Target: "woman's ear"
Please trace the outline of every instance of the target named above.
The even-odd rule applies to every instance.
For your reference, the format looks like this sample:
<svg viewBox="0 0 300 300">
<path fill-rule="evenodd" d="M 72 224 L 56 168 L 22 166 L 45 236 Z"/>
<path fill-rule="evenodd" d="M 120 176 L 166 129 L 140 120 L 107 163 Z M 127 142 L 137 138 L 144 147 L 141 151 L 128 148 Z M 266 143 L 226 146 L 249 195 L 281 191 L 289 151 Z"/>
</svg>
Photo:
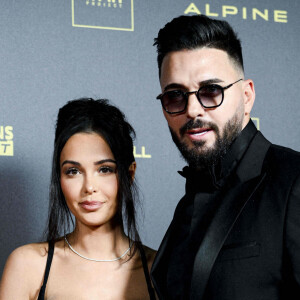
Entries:
<svg viewBox="0 0 300 300">
<path fill-rule="evenodd" d="M 135 161 L 133 162 L 132 163 L 129 167 L 129 171 L 132 181 L 133 181 L 135 176 L 136 166 L 137 166 Z"/>
</svg>

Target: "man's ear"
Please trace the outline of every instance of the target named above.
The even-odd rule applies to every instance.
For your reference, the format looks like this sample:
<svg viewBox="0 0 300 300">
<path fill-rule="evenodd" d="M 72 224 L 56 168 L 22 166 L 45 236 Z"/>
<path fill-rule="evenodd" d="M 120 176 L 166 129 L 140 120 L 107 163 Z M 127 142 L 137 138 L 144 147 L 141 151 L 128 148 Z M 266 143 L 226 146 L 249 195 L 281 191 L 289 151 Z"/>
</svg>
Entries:
<svg viewBox="0 0 300 300">
<path fill-rule="evenodd" d="M 135 160 L 129 167 L 129 172 L 131 177 L 132 183 L 133 181 L 135 176 L 136 166 L 137 166 Z"/>
<path fill-rule="evenodd" d="M 255 90 L 253 81 L 250 79 L 246 79 L 248 80 L 244 80 L 243 85 L 243 95 L 244 99 L 245 115 L 246 116 L 248 115 L 250 118 L 250 113 L 252 109 L 255 99 Z"/>
<path fill-rule="evenodd" d="M 243 93 L 244 111 L 244 115 L 243 128 L 246 126 L 250 119 L 250 113 L 252 109 L 255 99 L 255 90 L 253 81 L 250 79 L 246 79 L 248 80 L 244 80 L 243 85 L 243 89 L 242 93 Z"/>
</svg>

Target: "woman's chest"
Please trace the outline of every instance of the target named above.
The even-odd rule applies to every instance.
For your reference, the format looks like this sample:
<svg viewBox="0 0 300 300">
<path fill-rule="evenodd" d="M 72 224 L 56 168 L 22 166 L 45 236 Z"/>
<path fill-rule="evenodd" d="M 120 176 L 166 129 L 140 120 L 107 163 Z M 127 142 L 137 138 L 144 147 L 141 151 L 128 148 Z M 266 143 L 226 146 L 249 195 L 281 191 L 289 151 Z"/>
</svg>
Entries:
<svg viewBox="0 0 300 300">
<path fill-rule="evenodd" d="M 115 300 L 126 299 L 130 300 L 143 299 L 149 299 L 146 281 L 143 270 L 142 268 L 132 268 L 128 266 L 120 265 L 121 266 L 105 265 L 103 266 L 92 263 L 82 265 L 54 264 L 51 269 L 50 272 L 45 295 L 45 299 L 50 300 L 61 300 L 68 299 L 81 300 L 106 299 Z"/>
</svg>

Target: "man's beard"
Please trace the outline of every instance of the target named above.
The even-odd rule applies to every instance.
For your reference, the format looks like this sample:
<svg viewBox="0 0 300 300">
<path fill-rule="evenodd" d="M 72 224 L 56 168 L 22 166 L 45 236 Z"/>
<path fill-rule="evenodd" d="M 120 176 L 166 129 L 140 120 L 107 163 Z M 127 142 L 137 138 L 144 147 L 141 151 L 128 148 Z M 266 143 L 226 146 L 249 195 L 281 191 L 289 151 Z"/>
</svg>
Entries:
<svg viewBox="0 0 300 300">
<path fill-rule="evenodd" d="M 190 167 L 201 169 L 205 169 L 215 165 L 219 162 L 222 157 L 224 157 L 232 143 L 240 133 L 242 129 L 243 118 L 239 116 L 242 114 L 238 110 L 232 118 L 233 119 L 228 120 L 224 127 L 222 134 L 221 135 L 220 130 L 216 124 L 211 122 L 205 122 L 200 119 L 195 120 L 191 120 L 184 125 L 184 126 L 180 128 L 180 136 L 183 137 L 186 131 L 195 128 L 210 128 L 215 132 L 216 136 L 216 140 L 213 146 L 208 149 L 205 145 L 206 141 L 192 141 L 194 147 L 189 147 L 183 142 L 179 138 L 173 130 L 169 127 L 173 140 L 176 145 L 181 153 L 182 157 L 186 160 Z"/>
</svg>

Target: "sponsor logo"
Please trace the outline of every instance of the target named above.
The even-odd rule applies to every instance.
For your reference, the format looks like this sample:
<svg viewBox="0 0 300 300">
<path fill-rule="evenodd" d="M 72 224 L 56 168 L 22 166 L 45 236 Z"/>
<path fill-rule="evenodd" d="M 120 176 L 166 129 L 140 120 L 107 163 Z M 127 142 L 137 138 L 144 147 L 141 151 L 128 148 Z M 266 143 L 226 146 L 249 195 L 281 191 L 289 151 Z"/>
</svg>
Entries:
<svg viewBox="0 0 300 300">
<path fill-rule="evenodd" d="M 279 23 L 288 23 L 288 15 L 287 11 L 283 10 L 278 10 L 260 9 L 254 8 L 240 7 L 229 5 L 220 5 L 222 6 L 215 5 L 211 6 L 210 4 L 204 4 L 200 6 L 200 4 L 196 4 L 192 2 L 187 7 L 184 12 L 184 14 L 204 14 L 210 17 L 221 17 L 225 18 L 229 16 L 236 16 L 241 18 L 245 20 L 251 19 L 254 21 L 258 20 L 271 21 Z"/>
<path fill-rule="evenodd" d="M 13 138 L 13 127 L 11 126 L 0 126 L 0 156 L 12 156 L 14 155 Z"/>
<path fill-rule="evenodd" d="M 251 117 L 251 119 L 254 123 L 256 126 L 259 131 L 260 129 L 260 119 L 256 117 Z"/>
<path fill-rule="evenodd" d="M 140 151 L 138 154 L 137 149 L 135 145 L 134 148 L 133 153 L 135 158 L 149 158 L 153 157 L 149 154 L 146 154 L 146 151 L 145 146 L 142 146 Z"/>
<path fill-rule="evenodd" d="M 72 26 L 77 27 L 99 29 L 115 30 L 126 31 L 134 31 L 134 0 L 72 0 Z"/>
</svg>

